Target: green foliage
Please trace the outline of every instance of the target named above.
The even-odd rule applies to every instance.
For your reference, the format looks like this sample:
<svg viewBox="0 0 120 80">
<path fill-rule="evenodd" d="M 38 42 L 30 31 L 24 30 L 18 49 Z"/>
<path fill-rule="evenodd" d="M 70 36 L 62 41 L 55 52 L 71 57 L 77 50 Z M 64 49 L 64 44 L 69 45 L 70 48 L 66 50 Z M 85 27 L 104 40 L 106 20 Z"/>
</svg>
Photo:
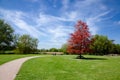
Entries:
<svg viewBox="0 0 120 80">
<path fill-rule="evenodd" d="M 120 54 L 120 44 L 114 44 L 112 50 L 113 53 Z"/>
<path fill-rule="evenodd" d="M 48 51 L 53 52 L 58 52 L 58 49 L 54 48 L 52 48 Z"/>
<path fill-rule="evenodd" d="M 91 60 L 79 60 L 74 58 L 77 56 L 66 55 L 68 56 L 58 56 L 38 58 L 33 59 L 29 60 L 28 61 L 24 63 L 15 80 L 120 80 L 120 63 L 119 65 L 120 57 L 118 56 L 114 57 L 102 56 L 84 56 L 87 58 L 91 58 Z M 94 59 L 95 58 L 97 59 Z M 107 60 L 104 60 L 105 59 Z"/>
<path fill-rule="evenodd" d="M 17 48 L 12 51 L 16 54 L 20 54 L 21 53 L 19 49 Z"/>
<path fill-rule="evenodd" d="M 18 39 L 19 41 L 20 35 L 18 34 L 14 34 L 13 37 L 13 45 L 14 49 L 16 49 L 18 44 Z"/>
<path fill-rule="evenodd" d="M 67 48 L 68 44 L 66 43 L 62 45 L 61 50 L 64 54 L 69 54 L 67 52 Z"/>
<path fill-rule="evenodd" d="M 91 45 L 90 47 L 92 50 L 93 51 L 92 54 L 101 55 L 103 55 L 111 53 L 113 51 L 111 51 L 113 44 L 112 40 L 110 40 L 106 37 L 108 36 L 96 35 L 92 38 L 94 41 Z"/>
<path fill-rule="evenodd" d="M 48 52 L 50 50 L 46 49 L 42 48 L 44 49 L 39 49 L 39 52 Z"/>
<path fill-rule="evenodd" d="M 21 53 L 27 54 L 36 52 L 37 50 L 38 40 L 35 38 L 30 37 L 30 35 L 23 35 L 21 36 L 20 36 L 17 43 L 18 49 L 20 52 Z"/>
<path fill-rule="evenodd" d="M 0 20 L 0 52 L 1 50 L 5 51 L 3 50 L 7 50 L 11 49 L 13 40 L 13 33 L 14 31 L 11 26 L 7 23 L 4 22 L 6 21 Z"/>
<path fill-rule="evenodd" d="M 40 49 L 38 50 L 40 54 L 44 54 L 42 53 L 48 54 L 45 52 L 62 52 L 62 50 L 60 49 L 54 48 L 46 49 L 42 48 L 44 49 Z"/>
<path fill-rule="evenodd" d="M 10 52 L 11 54 L 11 51 L 7 51 L 10 50 L 15 50 L 12 52 L 16 53 L 35 53 L 37 50 L 38 43 L 38 39 L 30 37 L 29 35 L 25 35 L 19 36 L 19 34 L 14 34 L 14 29 L 13 31 L 12 27 L 8 24 L 4 22 L 6 21 L 0 20 L 0 53 L 6 53 L 6 49 L 8 54 Z"/>
</svg>

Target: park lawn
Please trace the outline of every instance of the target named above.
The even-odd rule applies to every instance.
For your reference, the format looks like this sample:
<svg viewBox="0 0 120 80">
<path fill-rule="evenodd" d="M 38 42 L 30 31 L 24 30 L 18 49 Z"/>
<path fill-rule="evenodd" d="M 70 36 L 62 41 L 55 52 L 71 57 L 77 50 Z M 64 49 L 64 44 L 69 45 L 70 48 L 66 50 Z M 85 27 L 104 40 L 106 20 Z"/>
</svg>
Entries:
<svg viewBox="0 0 120 80">
<path fill-rule="evenodd" d="M 20 55 L 8 54 L 9 55 L 6 54 L 4 55 L 0 55 L 0 65 L 9 61 L 20 58 L 31 56 L 34 56 L 32 55 Z"/>
<path fill-rule="evenodd" d="M 36 58 L 29 60 L 28 61 L 24 63 L 19 72 L 15 80 L 120 80 L 120 56 L 112 56 L 114 57 L 106 56 L 84 56 L 88 58 L 86 59 L 75 59 L 76 56 L 74 55 L 63 56 L 65 55 L 58 56 L 57 54 L 57 56 L 45 57 Z"/>
</svg>

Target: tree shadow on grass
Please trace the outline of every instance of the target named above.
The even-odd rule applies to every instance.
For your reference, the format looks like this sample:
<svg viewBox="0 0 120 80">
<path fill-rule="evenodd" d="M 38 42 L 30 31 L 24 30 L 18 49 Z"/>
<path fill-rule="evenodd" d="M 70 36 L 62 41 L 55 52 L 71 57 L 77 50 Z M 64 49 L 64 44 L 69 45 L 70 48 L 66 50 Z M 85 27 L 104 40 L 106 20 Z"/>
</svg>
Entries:
<svg viewBox="0 0 120 80">
<path fill-rule="evenodd" d="M 108 60 L 105 58 L 100 58 L 88 57 L 83 57 L 82 55 L 82 58 L 77 57 L 76 59 L 80 59 L 87 60 Z"/>
</svg>

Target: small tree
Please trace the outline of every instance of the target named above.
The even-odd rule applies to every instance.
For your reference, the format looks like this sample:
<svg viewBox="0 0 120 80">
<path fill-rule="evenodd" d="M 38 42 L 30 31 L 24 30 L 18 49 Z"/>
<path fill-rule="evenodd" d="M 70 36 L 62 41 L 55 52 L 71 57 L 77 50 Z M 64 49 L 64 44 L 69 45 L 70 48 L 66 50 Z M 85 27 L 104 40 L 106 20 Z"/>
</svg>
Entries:
<svg viewBox="0 0 120 80">
<path fill-rule="evenodd" d="M 65 54 L 69 54 L 67 52 L 67 48 L 68 44 L 66 43 L 61 46 L 61 51 Z"/>
<path fill-rule="evenodd" d="M 38 40 L 35 38 L 33 38 L 28 35 L 21 35 L 23 36 L 19 37 L 17 46 L 19 51 L 21 52 L 19 53 L 25 53 L 23 54 L 28 53 L 26 54 L 31 53 L 35 53 L 33 52 L 37 51 Z"/>
<path fill-rule="evenodd" d="M 58 49 L 54 48 L 52 48 L 48 51 L 53 52 L 58 52 Z"/>
<path fill-rule="evenodd" d="M 90 33 L 87 25 L 85 25 L 87 24 L 81 21 L 78 21 L 76 25 L 75 26 L 75 31 L 70 35 L 70 39 L 68 41 L 68 45 L 67 52 L 70 53 L 75 54 L 79 54 L 80 55 L 79 58 L 82 58 L 81 54 L 85 53 L 89 51 L 89 46 L 91 41 L 90 40 Z"/>
</svg>

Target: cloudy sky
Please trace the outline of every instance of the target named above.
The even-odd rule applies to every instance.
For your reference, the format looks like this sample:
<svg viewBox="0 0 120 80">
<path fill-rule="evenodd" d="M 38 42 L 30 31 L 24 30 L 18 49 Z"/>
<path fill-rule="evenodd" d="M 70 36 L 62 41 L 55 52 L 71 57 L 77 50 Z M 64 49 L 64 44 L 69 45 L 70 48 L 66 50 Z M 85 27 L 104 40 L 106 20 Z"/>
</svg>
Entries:
<svg viewBox="0 0 120 80">
<path fill-rule="evenodd" d="M 111 39 L 115 40 L 115 43 L 120 43 L 120 0 L 0 0 L 0 19 L 3 19 L 12 26 L 15 30 L 15 32 L 22 35 L 23 34 L 29 34 L 34 37 L 39 39 L 39 47 L 37 48 L 52 48 L 50 47 L 60 48 L 62 44 L 66 43 L 69 37 L 69 34 L 73 32 L 75 23 L 79 20 L 86 22 L 92 35 L 98 34 L 108 36 L 110 40 Z"/>
</svg>

